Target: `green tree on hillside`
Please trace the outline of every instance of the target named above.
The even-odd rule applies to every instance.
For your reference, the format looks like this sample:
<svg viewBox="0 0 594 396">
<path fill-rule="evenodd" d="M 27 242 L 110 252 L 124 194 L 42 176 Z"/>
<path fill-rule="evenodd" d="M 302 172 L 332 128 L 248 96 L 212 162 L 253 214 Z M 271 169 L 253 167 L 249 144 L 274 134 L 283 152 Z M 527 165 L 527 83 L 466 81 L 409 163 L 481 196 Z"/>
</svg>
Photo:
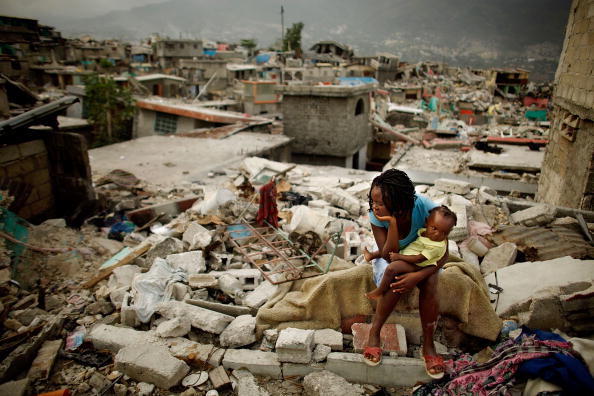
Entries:
<svg viewBox="0 0 594 396">
<path fill-rule="evenodd" d="M 134 113 L 134 107 L 132 93 L 128 88 L 118 86 L 116 82 L 110 77 L 100 76 L 96 74 L 91 74 L 85 78 L 85 84 L 86 92 L 85 105 L 88 111 L 88 120 L 95 128 L 95 132 L 98 134 L 97 145 L 109 144 L 131 138 L 131 132 L 132 120 Z"/>
</svg>

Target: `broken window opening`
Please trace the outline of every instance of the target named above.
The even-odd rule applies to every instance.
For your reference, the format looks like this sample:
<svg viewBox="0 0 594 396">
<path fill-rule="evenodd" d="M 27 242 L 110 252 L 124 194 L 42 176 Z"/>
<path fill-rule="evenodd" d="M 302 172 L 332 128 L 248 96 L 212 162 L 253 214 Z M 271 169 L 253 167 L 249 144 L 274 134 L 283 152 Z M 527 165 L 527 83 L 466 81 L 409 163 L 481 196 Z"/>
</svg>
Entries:
<svg viewBox="0 0 594 396">
<path fill-rule="evenodd" d="M 356 104 L 355 112 L 355 116 L 362 114 L 363 114 L 364 110 L 364 104 L 363 99 L 359 99 Z"/>
<path fill-rule="evenodd" d="M 177 124 L 178 116 L 160 112 L 156 112 L 155 122 L 154 129 L 156 133 L 161 134 L 171 134 L 176 132 L 177 128 Z"/>
</svg>

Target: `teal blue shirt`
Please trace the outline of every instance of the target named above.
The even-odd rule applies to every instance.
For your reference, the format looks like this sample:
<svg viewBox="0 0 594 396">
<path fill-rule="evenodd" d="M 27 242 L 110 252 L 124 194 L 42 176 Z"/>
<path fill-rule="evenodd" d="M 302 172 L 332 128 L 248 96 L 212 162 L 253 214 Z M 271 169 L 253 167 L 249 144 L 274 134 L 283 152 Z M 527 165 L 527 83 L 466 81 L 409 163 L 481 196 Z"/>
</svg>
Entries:
<svg viewBox="0 0 594 396">
<path fill-rule="evenodd" d="M 401 250 L 407 246 L 418 237 L 417 231 L 425 226 L 426 219 L 429 215 L 429 211 L 438 205 L 425 196 L 419 194 L 415 194 L 416 198 L 415 200 L 411 218 L 411 228 L 409 234 L 404 238 L 399 240 L 399 249 Z M 385 221 L 379 221 L 370 209 L 369 214 L 370 223 L 376 226 L 388 229 L 389 227 L 389 222 Z"/>
</svg>

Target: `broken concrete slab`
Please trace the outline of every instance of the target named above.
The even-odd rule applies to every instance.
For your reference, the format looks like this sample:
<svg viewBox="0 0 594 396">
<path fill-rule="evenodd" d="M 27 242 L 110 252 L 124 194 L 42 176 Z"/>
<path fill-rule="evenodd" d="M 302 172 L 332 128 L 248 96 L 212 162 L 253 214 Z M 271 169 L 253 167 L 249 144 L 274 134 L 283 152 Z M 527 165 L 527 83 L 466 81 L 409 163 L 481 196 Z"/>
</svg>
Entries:
<svg viewBox="0 0 594 396">
<path fill-rule="evenodd" d="M 184 336 L 190 332 L 191 328 L 191 323 L 188 317 L 177 317 L 165 321 L 159 324 L 155 330 L 156 334 L 162 337 L 180 337 Z"/>
<path fill-rule="evenodd" d="M 241 369 L 237 369 L 232 372 L 233 377 L 237 378 L 237 384 L 236 389 L 238 396 L 269 396 L 268 392 L 257 384 L 255 377 L 247 370 Z"/>
<path fill-rule="evenodd" d="M 238 305 L 225 304 L 213 302 L 197 299 L 186 299 L 185 301 L 186 303 L 217 312 L 235 317 L 243 315 L 250 315 L 251 311 L 250 308 Z"/>
<path fill-rule="evenodd" d="M 158 388 L 168 389 L 178 384 L 181 380 L 190 370 L 189 366 L 182 361 L 173 357 L 165 346 L 149 345 L 145 344 L 126 347 L 122 348 L 117 354 L 114 360 L 116 369 L 136 380 L 155 384 Z"/>
<path fill-rule="evenodd" d="M 257 351 L 245 349 L 228 349 L 225 353 L 222 363 L 226 369 L 234 369 L 245 368 L 255 375 L 267 376 L 269 377 L 278 379 L 282 377 L 281 366 L 276 353 Z"/>
<path fill-rule="evenodd" d="M 347 353 L 341 352 L 333 352 L 328 355 L 326 365 L 326 370 L 333 372 L 354 382 L 368 384 L 374 384 L 382 386 L 412 386 L 420 381 L 427 382 L 431 379 L 426 374 L 423 360 L 404 357 L 393 358 L 384 356 L 380 365 L 373 367 L 368 366 L 363 360 L 362 354 Z M 393 374 L 398 372 L 398 376 Z"/>
<path fill-rule="evenodd" d="M 190 365 L 196 367 L 203 367 L 205 363 L 206 363 L 213 367 L 219 366 L 221 363 L 225 353 L 225 349 L 218 348 L 211 344 L 203 344 L 184 338 L 179 337 L 167 339 L 166 342 L 172 355 L 184 361 Z"/>
<path fill-rule="evenodd" d="M 314 331 L 294 328 L 288 328 L 280 331 L 280 333 L 276 343 L 276 350 L 279 361 L 283 362 L 302 363 L 309 363 L 312 358 L 312 351 L 314 344 Z"/>
<path fill-rule="evenodd" d="M 480 266 L 481 272 L 484 276 L 494 272 L 511 265 L 515 262 L 517 254 L 517 247 L 514 243 L 506 242 L 489 250 L 483 259 Z"/>
<path fill-rule="evenodd" d="M 268 301 L 278 290 L 278 286 L 266 281 L 261 283 L 252 291 L 247 294 L 243 301 L 244 305 L 252 309 L 258 309 Z"/>
<path fill-rule="evenodd" d="M 206 266 L 202 251 L 196 250 L 197 251 L 192 251 L 174 254 L 166 256 L 166 260 L 172 268 L 176 268 L 182 269 L 189 275 L 197 274 L 198 273 L 202 273 L 206 271 Z"/>
<path fill-rule="evenodd" d="M 133 279 L 135 275 L 141 272 L 141 267 L 134 265 L 124 265 L 114 269 L 108 281 L 107 285 L 110 290 L 113 290 L 124 287 L 130 287 Z"/>
<path fill-rule="evenodd" d="M 199 289 L 200 288 L 214 288 L 218 287 L 218 281 L 213 275 L 209 274 L 193 274 L 188 276 L 188 283 L 191 288 Z"/>
<path fill-rule="evenodd" d="M 169 319 L 176 317 L 183 316 L 189 318 L 193 327 L 215 334 L 220 334 L 234 318 L 231 316 L 178 301 L 168 301 L 157 305 L 156 312 Z"/>
<path fill-rule="evenodd" d="M 531 150 L 527 147 L 519 146 L 505 145 L 505 150 L 502 154 L 486 153 L 479 150 L 470 150 L 469 157 L 468 167 L 473 168 L 497 170 L 499 169 L 532 172 L 540 172 L 544 156 L 544 151 L 535 151 Z"/>
<path fill-rule="evenodd" d="M 29 378 L 27 377 L 20 380 L 11 381 L 4 383 L 0 385 L 0 395 L 13 396 L 25 396 L 25 393 L 29 385 Z"/>
<path fill-rule="evenodd" d="M 564 287 L 575 283 L 594 282 L 594 260 L 579 260 L 568 256 L 546 261 L 517 263 L 497 271 L 497 281 L 493 273 L 486 275 L 485 280 L 487 284 L 492 283 L 504 289 L 503 293 L 491 297 L 498 300 L 496 311 L 500 317 L 507 317 L 516 313 L 515 308 L 519 304 L 525 302 L 540 290 L 552 287 Z"/>
<path fill-rule="evenodd" d="M 314 348 L 312 357 L 314 362 L 323 362 L 327 357 L 329 353 L 331 353 L 332 349 L 328 346 L 320 344 L 317 344 Z"/>
<path fill-rule="evenodd" d="M 444 192 L 457 194 L 462 195 L 469 193 L 472 187 L 470 183 L 458 180 L 442 178 L 434 181 L 434 187 Z"/>
<path fill-rule="evenodd" d="M 255 330 L 256 322 L 256 318 L 250 315 L 241 315 L 234 319 L 220 335 L 219 340 L 222 347 L 236 348 L 248 345 L 254 343 L 256 340 Z"/>
<path fill-rule="evenodd" d="M 159 242 L 152 246 L 148 251 L 145 256 L 146 261 L 151 265 L 156 258 L 164 258 L 170 255 L 184 252 L 184 246 L 182 241 L 176 238 L 168 237 Z"/>
<path fill-rule="evenodd" d="M 287 363 L 282 363 L 282 370 L 283 378 L 303 377 L 313 372 L 325 370 L 325 362 L 312 362 L 307 364 Z"/>
<path fill-rule="evenodd" d="M 95 349 L 100 350 L 108 350 L 114 353 L 127 346 L 150 343 L 158 343 L 157 339 L 151 332 L 139 331 L 129 328 L 101 324 L 93 327 L 87 336 L 85 340 L 92 342 Z"/>
<path fill-rule="evenodd" d="M 209 371 L 208 375 L 211 383 L 213 387 L 217 390 L 222 390 L 226 389 L 228 390 L 232 388 L 231 381 L 228 375 L 223 366 L 219 366 Z"/>
<path fill-rule="evenodd" d="M 44 342 L 32 364 L 30 369 L 27 375 L 29 379 L 33 381 L 38 380 L 46 380 L 49 376 L 58 353 L 62 345 L 62 339 Z"/>
<path fill-rule="evenodd" d="M 448 237 L 448 239 L 458 242 L 465 240 L 468 236 L 468 223 L 467 206 L 461 205 L 449 205 L 450 210 L 456 214 L 457 220 L 456 224 L 451 231 Z"/>
<path fill-rule="evenodd" d="M 527 209 L 515 212 L 510 215 L 510 221 L 515 224 L 521 224 L 525 226 L 536 226 L 545 225 L 551 222 L 555 219 L 556 214 L 556 210 L 554 206 L 545 204 L 540 204 Z"/>
<path fill-rule="evenodd" d="M 197 222 L 193 222 L 188 225 L 183 235 L 182 240 L 189 245 L 190 250 L 200 249 L 204 249 L 210 244 L 212 240 L 212 236 L 210 231 L 201 225 Z"/>
<path fill-rule="evenodd" d="M 321 329 L 314 331 L 314 344 L 317 345 L 319 344 L 328 346 L 334 351 L 343 351 L 343 335 L 342 333 L 332 329 Z"/>
<path fill-rule="evenodd" d="M 324 370 L 325 371 L 314 372 L 305 376 L 303 384 L 305 394 L 309 396 L 361 396 L 366 394 L 361 386 L 352 384 L 340 376 L 332 372 Z"/>
<path fill-rule="evenodd" d="M 555 287 L 541 290 L 533 296 L 529 308 L 527 312 L 520 312 L 518 315 L 518 323 L 532 328 L 550 331 L 556 329 L 566 331 L 565 320 L 563 310 L 558 296 L 560 292 L 559 288 Z"/>
</svg>

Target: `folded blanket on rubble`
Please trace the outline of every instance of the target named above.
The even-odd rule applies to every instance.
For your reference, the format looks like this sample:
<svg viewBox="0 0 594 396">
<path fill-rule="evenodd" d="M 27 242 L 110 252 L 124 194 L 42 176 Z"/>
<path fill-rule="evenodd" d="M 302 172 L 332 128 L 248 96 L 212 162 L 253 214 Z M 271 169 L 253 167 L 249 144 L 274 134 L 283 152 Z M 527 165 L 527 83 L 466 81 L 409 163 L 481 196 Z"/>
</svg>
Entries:
<svg viewBox="0 0 594 396">
<path fill-rule="evenodd" d="M 314 329 L 329 328 L 340 329 L 341 319 L 362 315 L 372 315 L 374 311 L 370 301 L 364 294 L 375 287 L 372 278 L 372 265 L 357 266 L 335 257 L 329 273 L 312 278 L 282 284 L 277 294 L 258 311 L 256 330 L 259 338 L 265 329 L 301 328 Z M 438 281 L 438 296 L 442 313 L 450 315 L 462 322 L 461 330 L 467 334 L 491 340 L 495 340 L 501 328 L 501 321 L 490 305 L 488 293 L 480 272 L 468 263 L 446 263 Z M 413 309 L 418 307 L 418 288 L 401 298 L 395 310 Z M 319 263 L 325 263 L 329 256 L 320 257 Z"/>
</svg>

